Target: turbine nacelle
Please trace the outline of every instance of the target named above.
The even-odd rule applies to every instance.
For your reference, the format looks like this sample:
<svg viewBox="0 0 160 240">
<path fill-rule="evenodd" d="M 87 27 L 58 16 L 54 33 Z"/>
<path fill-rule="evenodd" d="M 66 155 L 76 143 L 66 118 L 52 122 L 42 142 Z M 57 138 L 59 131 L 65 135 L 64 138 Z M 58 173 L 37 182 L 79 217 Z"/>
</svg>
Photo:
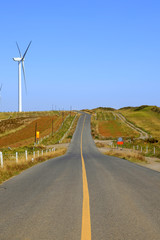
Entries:
<svg viewBox="0 0 160 240">
<path fill-rule="evenodd" d="M 19 62 L 23 59 L 19 57 L 17 58 L 13 58 L 14 61 L 17 61 Z"/>
</svg>

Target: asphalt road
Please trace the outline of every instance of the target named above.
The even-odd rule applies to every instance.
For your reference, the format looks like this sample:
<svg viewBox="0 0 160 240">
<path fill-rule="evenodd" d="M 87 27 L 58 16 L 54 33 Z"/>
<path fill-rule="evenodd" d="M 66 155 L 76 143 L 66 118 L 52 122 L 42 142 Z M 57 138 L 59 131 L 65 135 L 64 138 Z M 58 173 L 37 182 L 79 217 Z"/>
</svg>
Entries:
<svg viewBox="0 0 160 240">
<path fill-rule="evenodd" d="M 65 156 L 50 160 L 35 166 L 25 171 L 19 175 L 0 185 L 0 240 L 91 240 L 155 240 L 160 240 L 160 173 L 137 165 L 121 159 L 102 155 L 95 146 L 90 133 L 90 116 L 85 114 L 79 118 L 78 125 L 67 153 Z"/>
</svg>

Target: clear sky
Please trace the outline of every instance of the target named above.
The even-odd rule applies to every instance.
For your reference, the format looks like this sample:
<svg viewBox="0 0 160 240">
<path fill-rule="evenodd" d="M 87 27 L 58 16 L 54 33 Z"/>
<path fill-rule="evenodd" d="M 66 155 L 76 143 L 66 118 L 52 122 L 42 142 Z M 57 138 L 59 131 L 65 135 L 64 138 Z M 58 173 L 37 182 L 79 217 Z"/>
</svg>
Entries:
<svg viewBox="0 0 160 240">
<path fill-rule="evenodd" d="M 0 81 L 3 85 L 1 96 L 0 111 L 17 111 L 18 107 L 18 64 L 11 59 L 19 56 L 15 41 L 17 41 L 23 53 L 31 39 L 32 43 L 25 59 L 25 65 L 28 95 L 25 94 L 25 89 L 23 83 L 23 111 L 42 110 L 49 110 L 53 107 L 59 109 L 69 109 L 71 105 L 73 109 L 94 108 L 100 106 L 106 106 L 118 108 L 125 106 L 136 106 L 144 104 L 160 106 L 160 0 L 150 0 L 47 0 L 43 1 L 37 0 L 29 0 L 25 1 L 15 0 L 5 0 L 0 3 Z"/>
</svg>

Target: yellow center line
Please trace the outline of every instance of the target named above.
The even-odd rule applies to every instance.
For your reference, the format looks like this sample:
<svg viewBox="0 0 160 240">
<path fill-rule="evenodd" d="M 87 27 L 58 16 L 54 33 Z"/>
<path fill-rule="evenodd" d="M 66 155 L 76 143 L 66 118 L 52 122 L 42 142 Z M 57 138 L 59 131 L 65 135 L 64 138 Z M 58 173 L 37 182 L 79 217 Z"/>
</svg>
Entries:
<svg viewBox="0 0 160 240">
<path fill-rule="evenodd" d="M 84 127 L 84 123 L 85 123 L 86 116 L 85 116 L 83 124 L 83 126 L 81 134 L 81 154 L 82 166 L 82 170 L 83 188 L 83 199 L 82 216 L 82 221 L 81 236 L 81 240 L 91 240 L 91 228 L 90 211 L 89 195 L 88 186 L 86 172 L 84 160 L 82 150 L 82 139 Z"/>
</svg>

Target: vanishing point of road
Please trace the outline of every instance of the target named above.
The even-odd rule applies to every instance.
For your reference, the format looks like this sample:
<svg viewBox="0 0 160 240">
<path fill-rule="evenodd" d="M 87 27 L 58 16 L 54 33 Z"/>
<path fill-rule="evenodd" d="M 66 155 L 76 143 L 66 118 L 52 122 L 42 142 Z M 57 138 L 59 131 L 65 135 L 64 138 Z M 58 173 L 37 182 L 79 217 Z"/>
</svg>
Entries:
<svg viewBox="0 0 160 240">
<path fill-rule="evenodd" d="M 0 240 L 104 240 L 160 240 L 160 173 L 118 158 L 102 155 L 95 146 L 90 133 L 90 116 L 84 113 L 80 118 L 72 140 L 66 155 L 45 162 L 37 165 L 23 172 L 19 175 L 11 179 L 0 185 Z"/>
</svg>

